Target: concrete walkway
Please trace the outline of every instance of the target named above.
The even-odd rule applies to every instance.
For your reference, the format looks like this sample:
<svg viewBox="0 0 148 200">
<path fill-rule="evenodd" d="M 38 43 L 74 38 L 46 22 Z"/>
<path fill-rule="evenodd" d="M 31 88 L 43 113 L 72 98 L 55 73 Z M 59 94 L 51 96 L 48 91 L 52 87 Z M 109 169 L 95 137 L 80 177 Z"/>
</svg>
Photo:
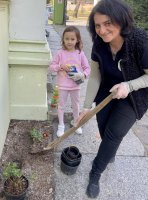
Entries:
<svg viewBox="0 0 148 200">
<path fill-rule="evenodd" d="M 146 114 L 143 119 L 134 126 L 134 129 L 130 130 L 126 137 L 124 139 L 117 153 L 116 160 L 114 164 L 109 164 L 106 170 L 102 175 L 100 182 L 100 193 L 98 198 L 95 199 L 100 200 L 148 200 L 148 159 L 147 155 L 148 135 L 148 117 Z M 83 127 L 83 135 L 78 135 L 76 134 L 72 135 L 60 144 L 55 151 L 55 161 L 54 165 L 55 175 L 55 200 L 85 200 L 89 199 L 85 194 L 86 189 L 88 182 L 88 175 L 91 168 L 91 163 L 97 152 L 100 143 L 100 139 L 95 117 Z M 63 174 L 60 168 L 60 156 L 63 149 L 64 148 L 72 145 L 77 146 L 82 154 L 82 160 L 80 165 L 75 175 L 69 176 Z M 65 26 L 53 26 L 51 25 L 46 28 L 49 30 L 50 34 L 48 41 L 53 55 L 60 47 L 60 36 Z M 84 44 L 84 51 L 90 61 L 91 46 L 92 44 L 88 33 L 85 27 L 79 26 Z M 85 97 L 86 83 L 82 85 L 81 96 L 81 108 L 82 108 L 84 99 Z M 145 131 L 144 137 L 140 141 L 136 135 L 139 135 L 141 131 Z M 71 111 L 70 103 L 68 103 L 67 112 Z M 57 125 L 57 121 L 54 122 L 55 131 L 56 133 Z M 66 124 L 67 130 L 69 127 L 69 123 Z M 138 134 L 133 134 L 133 131 Z"/>
</svg>

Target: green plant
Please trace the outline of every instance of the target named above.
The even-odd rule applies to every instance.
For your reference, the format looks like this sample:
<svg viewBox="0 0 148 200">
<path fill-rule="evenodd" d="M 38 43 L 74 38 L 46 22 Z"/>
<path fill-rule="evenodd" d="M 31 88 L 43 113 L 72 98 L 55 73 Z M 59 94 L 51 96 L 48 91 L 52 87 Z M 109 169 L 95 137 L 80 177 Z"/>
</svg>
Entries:
<svg viewBox="0 0 148 200">
<path fill-rule="evenodd" d="M 58 102 L 59 95 L 58 86 L 55 86 L 54 90 L 53 91 L 53 95 L 51 99 L 51 107 L 56 107 Z"/>
<path fill-rule="evenodd" d="M 29 176 L 29 180 L 33 181 L 37 179 L 38 177 L 37 173 L 33 172 L 35 173 L 33 173 Z"/>
<path fill-rule="evenodd" d="M 39 131 L 34 128 L 34 129 L 30 131 L 31 137 L 39 141 L 42 141 L 43 137 L 43 136 Z"/>
<path fill-rule="evenodd" d="M 148 0 L 126 0 L 127 4 L 128 2 L 131 7 L 133 11 L 135 22 L 137 26 L 146 29 L 144 30 L 148 30 L 148 16 L 147 12 L 148 8 Z"/>
<path fill-rule="evenodd" d="M 18 165 L 14 162 L 10 162 L 6 164 L 3 170 L 3 177 L 6 179 L 4 183 L 4 190 L 5 194 L 19 195 L 20 194 L 25 191 L 28 187 L 28 181 L 22 174 L 21 169 L 19 169 Z"/>
<path fill-rule="evenodd" d="M 13 163 L 10 162 L 8 163 L 7 163 L 4 169 L 3 173 L 3 177 L 7 179 L 7 178 L 14 177 L 21 177 L 22 175 L 21 169 L 18 168 L 17 164 L 12 162 Z"/>
</svg>

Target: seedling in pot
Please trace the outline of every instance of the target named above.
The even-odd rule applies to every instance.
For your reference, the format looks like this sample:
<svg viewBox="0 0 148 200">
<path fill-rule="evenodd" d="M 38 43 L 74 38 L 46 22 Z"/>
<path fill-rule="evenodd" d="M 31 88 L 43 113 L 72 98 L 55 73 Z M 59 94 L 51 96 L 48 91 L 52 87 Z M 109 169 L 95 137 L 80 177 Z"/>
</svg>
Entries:
<svg viewBox="0 0 148 200">
<path fill-rule="evenodd" d="M 21 168 L 20 170 L 15 162 L 13 163 L 14 162 L 10 162 L 8 163 L 7 163 L 5 167 L 3 172 L 3 176 L 6 178 L 15 177 L 21 177 L 22 175 Z"/>
<path fill-rule="evenodd" d="M 5 178 L 4 187 L 4 192 L 6 196 L 7 199 L 9 199 L 13 197 L 15 197 L 16 200 L 20 198 L 21 197 L 23 199 L 22 197 L 25 197 L 26 193 L 26 191 L 29 185 L 28 181 L 26 177 L 22 175 L 21 168 L 20 170 L 16 163 L 12 162 L 10 162 L 6 164 L 3 171 L 3 177 Z"/>
<path fill-rule="evenodd" d="M 55 86 L 54 91 L 53 89 L 53 94 L 51 100 L 51 107 L 56 108 L 58 103 L 59 95 L 58 86 Z"/>
</svg>

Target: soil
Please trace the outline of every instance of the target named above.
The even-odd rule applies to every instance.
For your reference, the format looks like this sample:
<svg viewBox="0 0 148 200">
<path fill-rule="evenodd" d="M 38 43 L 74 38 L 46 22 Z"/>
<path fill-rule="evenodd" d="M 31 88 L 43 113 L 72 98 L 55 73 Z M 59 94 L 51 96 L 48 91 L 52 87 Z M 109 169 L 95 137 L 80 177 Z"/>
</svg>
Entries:
<svg viewBox="0 0 148 200">
<path fill-rule="evenodd" d="M 6 163 L 11 162 L 16 162 L 21 167 L 23 174 L 29 181 L 29 188 L 27 192 L 26 200 L 54 200 L 54 186 L 55 188 L 54 179 L 54 170 L 53 166 L 54 162 L 53 155 L 53 150 L 47 151 L 42 151 L 52 139 L 53 132 L 53 128 L 48 121 L 27 121 L 11 120 L 6 139 L 2 155 L 0 161 L 0 171 L 1 169 L 0 178 L 0 200 L 6 200 L 3 191 L 3 184 L 4 180 L 2 176 L 2 172 Z M 30 132 L 33 129 L 37 130 L 43 135 L 43 139 L 40 141 L 32 138 Z"/>
</svg>

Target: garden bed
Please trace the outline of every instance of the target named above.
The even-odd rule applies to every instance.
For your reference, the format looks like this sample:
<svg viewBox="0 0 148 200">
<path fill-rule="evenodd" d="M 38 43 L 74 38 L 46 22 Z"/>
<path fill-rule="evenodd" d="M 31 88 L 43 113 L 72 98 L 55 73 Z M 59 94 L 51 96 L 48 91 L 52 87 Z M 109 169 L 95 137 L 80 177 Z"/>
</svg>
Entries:
<svg viewBox="0 0 148 200">
<path fill-rule="evenodd" d="M 46 144 L 52 140 L 53 129 L 50 125 L 48 121 L 27 121 L 11 120 L 6 140 L 1 158 L 0 163 L 0 167 L 1 171 L 6 163 L 10 162 L 14 162 L 18 163 L 21 167 L 23 174 L 28 178 L 29 182 L 29 189 L 27 193 L 27 196 L 26 200 L 54 200 L 54 180 L 53 157 L 53 150 L 43 152 L 42 149 Z M 40 141 L 32 138 L 30 133 L 33 129 L 39 131 L 43 136 Z M 3 181 L 4 180 L 0 179 L 0 199 L 5 200 L 3 193 Z"/>
</svg>

